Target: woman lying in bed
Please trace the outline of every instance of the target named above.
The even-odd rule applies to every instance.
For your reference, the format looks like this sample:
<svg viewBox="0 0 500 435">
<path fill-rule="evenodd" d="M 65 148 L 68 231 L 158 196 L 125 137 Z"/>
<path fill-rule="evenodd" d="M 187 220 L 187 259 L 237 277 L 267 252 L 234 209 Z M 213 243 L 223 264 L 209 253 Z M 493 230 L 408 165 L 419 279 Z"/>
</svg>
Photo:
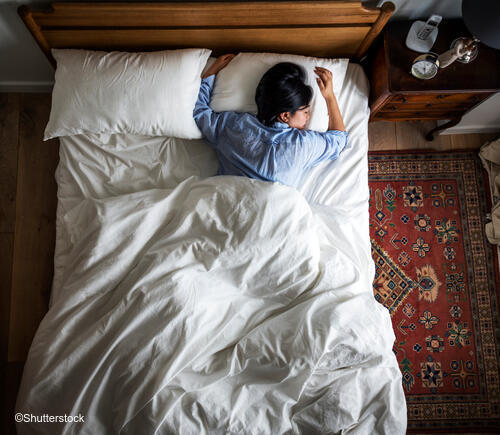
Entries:
<svg viewBox="0 0 500 435">
<path fill-rule="evenodd" d="M 317 82 L 328 108 L 329 118 L 328 132 L 318 132 L 305 129 L 309 118 L 310 103 L 313 95 L 313 89 L 305 83 L 305 73 L 299 65 L 287 62 L 278 64 L 269 69 L 260 80 L 255 97 L 258 110 L 257 116 L 248 113 L 226 112 L 215 113 L 209 105 L 211 93 L 216 74 L 230 62 L 234 55 L 228 54 L 220 57 L 211 65 L 203 75 L 198 99 L 194 111 L 194 118 L 204 137 L 216 150 L 219 163 L 219 175 L 239 175 L 266 181 L 276 181 L 298 188 L 303 171 L 325 160 L 335 160 L 347 144 L 347 134 L 332 86 L 332 73 L 327 69 L 316 66 Z"/>
</svg>

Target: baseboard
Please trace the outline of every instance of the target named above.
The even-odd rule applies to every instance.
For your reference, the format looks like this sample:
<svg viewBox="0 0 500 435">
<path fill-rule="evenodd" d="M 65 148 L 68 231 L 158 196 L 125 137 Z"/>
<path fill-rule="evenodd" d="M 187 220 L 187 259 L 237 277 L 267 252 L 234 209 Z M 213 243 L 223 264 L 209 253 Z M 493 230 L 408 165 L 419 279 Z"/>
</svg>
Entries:
<svg viewBox="0 0 500 435">
<path fill-rule="evenodd" d="M 52 92 L 54 82 L 50 81 L 0 81 L 0 92 L 5 93 L 48 93 Z"/>
<path fill-rule="evenodd" d="M 470 134 L 493 133 L 500 133 L 500 125 L 470 125 L 460 126 L 458 125 L 441 131 L 438 133 L 439 135 L 462 134 Z M 448 121 L 438 121 L 437 124 L 440 125 L 444 124 Z"/>
<path fill-rule="evenodd" d="M 441 135 L 471 134 L 494 133 L 500 133 L 500 126 L 494 127 L 496 126 L 480 127 L 473 127 L 470 126 L 466 127 L 457 129 L 453 128 L 443 130 L 438 133 Z"/>
</svg>

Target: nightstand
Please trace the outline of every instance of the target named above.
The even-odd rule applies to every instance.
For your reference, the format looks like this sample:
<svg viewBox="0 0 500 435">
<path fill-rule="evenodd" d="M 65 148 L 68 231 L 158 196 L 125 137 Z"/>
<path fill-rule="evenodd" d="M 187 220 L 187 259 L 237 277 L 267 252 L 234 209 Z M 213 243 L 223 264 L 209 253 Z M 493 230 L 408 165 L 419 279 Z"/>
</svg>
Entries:
<svg viewBox="0 0 500 435">
<path fill-rule="evenodd" d="M 446 119 L 451 121 L 430 131 L 426 136 L 426 140 L 432 140 L 435 132 L 458 124 L 465 112 L 500 90 L 500 50 L 491 49 L 480 43 L 478 57 L 468 64 L 456 62 L 446 68 L 440 69 L 435 77 L 429 80 L 421 80 L 412 76 L 410 71 L 413 60 L 420 54 L 407 48 L 405 42 L 407 34 L 412 22 L 408 21 L 397 21 L 388 24 L 379 43 L 375 45 L 368 68 L 371 87 L 370 99 L 371 121 L 441 120 Z M 457 37 L 470 35 L 461 20 L 444 20 L 439 26 L 438 37 L 431 51 L 440 54 L 449 49 L 451 42 Z"/>
</svg>

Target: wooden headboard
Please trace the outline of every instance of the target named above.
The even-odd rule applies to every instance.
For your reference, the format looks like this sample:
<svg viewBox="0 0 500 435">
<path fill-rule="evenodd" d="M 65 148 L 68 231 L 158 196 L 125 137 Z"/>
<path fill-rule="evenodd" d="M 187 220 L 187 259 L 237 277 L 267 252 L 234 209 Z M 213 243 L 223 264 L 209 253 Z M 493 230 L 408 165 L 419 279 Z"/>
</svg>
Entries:
<svg viewBox="0 0 500 435">
<path fill-rule="evenodd" d="M 247 51 L 257 51 L 291 53 L 321 57 L 344 57 L 360 59 L 382 29 L 394 10 L 394 5 L 388 1 L 380 8 L 367 8 L 358 1 L 303 1 L 253 2 L 179 2 L 157 3 L 54 3 L 43 10 L 35 10 L 24 5 L 19 8 L 19 14 L 52 64 L 57 65 L 50 52 L 50 48 L 80 48 L 102 50 L 144 51 L 179 48 L 200 47 L 212 49 L 214 55 L 230 52 Z"/>
</svg>

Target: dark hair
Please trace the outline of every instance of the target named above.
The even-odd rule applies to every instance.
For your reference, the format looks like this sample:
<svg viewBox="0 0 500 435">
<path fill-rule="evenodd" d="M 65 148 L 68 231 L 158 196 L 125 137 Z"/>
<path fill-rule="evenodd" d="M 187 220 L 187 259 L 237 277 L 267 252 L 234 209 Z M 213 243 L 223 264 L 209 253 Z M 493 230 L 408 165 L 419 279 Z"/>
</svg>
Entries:
<svg viewBox="0 0 500 435">
<path fill-rule="evenodd" d="M 295 113 L 299 108 L 310 104 L 313 94 L 312 88 L 305 83 L 305 72 L 302 67 L 296 64 L 288 62 L 283 62 L 275 65 L 266 72 L 261 79 L 257 87 L 255 98 L 258 110 L 257 117 L 259 121 L 268 126 L 277 120 L 278 116 L 283 112 L 288 112 Z"/>
</svg>

